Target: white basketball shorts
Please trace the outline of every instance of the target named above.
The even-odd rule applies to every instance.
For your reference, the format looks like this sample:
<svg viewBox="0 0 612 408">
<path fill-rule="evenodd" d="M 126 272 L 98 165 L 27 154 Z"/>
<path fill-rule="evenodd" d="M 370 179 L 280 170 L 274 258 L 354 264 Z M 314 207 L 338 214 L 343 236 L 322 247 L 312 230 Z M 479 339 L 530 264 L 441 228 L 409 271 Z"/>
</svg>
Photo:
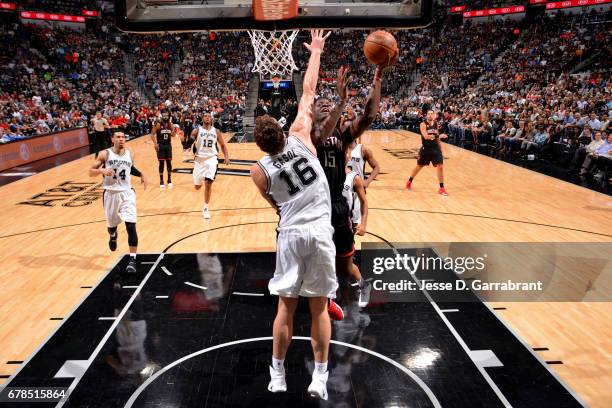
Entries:
<svg viewBox="0 0 612 408">
<path fill-rule="evenodd" d="M 131 189 L 123 191 L 117 191 L 105 190 L 103 194 L 103 204 L 108 227 L 114 228 L 123 222 L 129 222 L 136 223 L 137 219 L 136 196 L 134 190 Z"/>
<path fill-rule="evenodd" d="M 202 185 L 202 180 L 204 179 L 214 181 L 217 172 L 218 162 L 218 158 L 215 156 L 207 159 L 198 158 L 196 157 L 194 165 L 193 175 L 193 179 L 194 185 Z"/>
<path fill-rule="evenodd" d="M 338 285 L 335 268 L 335 246 L 333 240 L 333 227 L 325 223 L 320 224 L 280 228 L 277 240 L 276 263 L 276 269 L 273 277 L 270 281 L 268 287 L 271 294 L 286 297 L 321 297 L 334 298 Z"/>
</svg>

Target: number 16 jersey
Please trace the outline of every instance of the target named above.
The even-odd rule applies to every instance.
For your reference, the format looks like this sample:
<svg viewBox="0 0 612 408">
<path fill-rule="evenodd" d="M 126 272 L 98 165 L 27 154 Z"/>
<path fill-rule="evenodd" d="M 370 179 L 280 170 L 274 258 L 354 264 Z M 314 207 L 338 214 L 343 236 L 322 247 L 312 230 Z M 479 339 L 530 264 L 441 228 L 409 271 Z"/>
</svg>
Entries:
<svg viewBox="0 0 612 408">
<path fill-rule="evenodd" d="M 301 226 L 305 224 L 318 223 L 330 224 L 331 218 L 331 203 L 329 187 L 324 171 L 316 155 L 296 137 L 289 136 L 285 146 L 279 154 L 265 156 L 257 163 L 265 174 L 267 179 L 266 192 L 278 207 L 280 216 L 279 227 Z"/>
</svg>

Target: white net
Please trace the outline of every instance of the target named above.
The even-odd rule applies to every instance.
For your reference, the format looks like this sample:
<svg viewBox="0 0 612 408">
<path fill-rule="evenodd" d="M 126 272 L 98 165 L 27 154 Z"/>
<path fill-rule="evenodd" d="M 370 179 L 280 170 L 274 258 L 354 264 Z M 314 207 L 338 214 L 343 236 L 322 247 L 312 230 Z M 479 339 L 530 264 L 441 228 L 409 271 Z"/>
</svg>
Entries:
<svg viewBox="0 0 612 408">
<path fill-rule="evenodd" d="M 252 72 L 258 72 L 263 77 L 279 77 L 285 79 L 290 79 L 292 72 L 298 69 L 292 57 L 292 48 L 293 42 L 300 30 L 274 31 L 266 31 L 250 30 L 249 34 L 255 53 L 255 63 Z"/>
</svg>

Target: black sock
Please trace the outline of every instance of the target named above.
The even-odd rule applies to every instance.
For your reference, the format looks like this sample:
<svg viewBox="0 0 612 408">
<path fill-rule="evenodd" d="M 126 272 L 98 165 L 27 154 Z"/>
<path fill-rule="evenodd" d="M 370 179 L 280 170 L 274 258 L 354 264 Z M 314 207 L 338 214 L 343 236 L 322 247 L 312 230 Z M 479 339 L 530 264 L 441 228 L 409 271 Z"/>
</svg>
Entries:
<svg viewBox="0 0 612 408">
<path fill-rule="evenodd" d="M 163 173 L 160 173 L 159 178 L 160 176 L 160 185 L 163 185 L 164 184 L 163 179 Z"/>
<path fill-rule="evenodd" d="M 412 182 L 413 181 L 413 177 L 409 177 L 409 181 Z"/>
<path fill-rule="evenodd" d="M 444 183 L 439 183 L 440 188 L 444 188 Z"/>
</svg>

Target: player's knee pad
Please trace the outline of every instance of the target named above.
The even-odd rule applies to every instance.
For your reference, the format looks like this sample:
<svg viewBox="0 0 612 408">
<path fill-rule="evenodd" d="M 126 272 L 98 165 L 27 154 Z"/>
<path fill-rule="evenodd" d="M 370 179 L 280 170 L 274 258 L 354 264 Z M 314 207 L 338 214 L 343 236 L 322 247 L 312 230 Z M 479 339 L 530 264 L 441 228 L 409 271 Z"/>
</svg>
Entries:
<svg viewBox="0 0 612 408">
<path fill-rule="evenodd" d="M 171 160 L 166 160 L 166 166 L 169 173 L 172 171 L 172 165 Z"/>
<path fill-rule="evenodd" d="M 138 244 L 138 237 L 136 229 L 136 224 L 131 222 L 126 222 L 126 228 L 128 236 L 128 245 L 131 247 L 136 247 Z"/>
<path fill-rule="evenodd" d="M 159 160 L 159 173 L 162 174 L 164 169 L 164 162 L 163 160 Z"/>
</svg>

